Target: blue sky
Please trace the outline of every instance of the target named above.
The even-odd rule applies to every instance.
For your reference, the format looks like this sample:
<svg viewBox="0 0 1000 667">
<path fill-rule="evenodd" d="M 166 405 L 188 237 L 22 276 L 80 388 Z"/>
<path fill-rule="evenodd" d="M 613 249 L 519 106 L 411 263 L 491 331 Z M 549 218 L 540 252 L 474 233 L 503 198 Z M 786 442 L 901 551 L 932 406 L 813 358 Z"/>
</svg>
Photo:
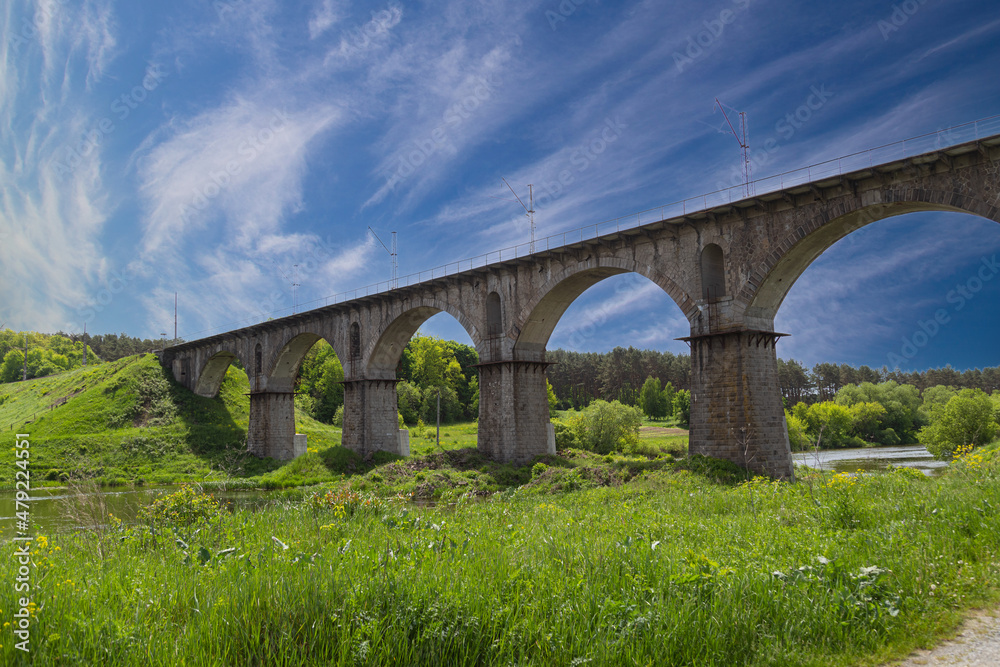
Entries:
<svg viewBox="0 0 1000 667">
<path fill-rule="evenodd" d="M 0 92 L 0 323 L 16 329 L 118 332 L 147 337 L 173 331 L 174 292 L 179 294 L 179 334 L 189 339 L 291 310 L 293 280 L 298 304 L 389 278 L 389 254 L 366 233 L 369 225 L 386 241 L 397 231 L 400 276 L 528 240 L 528 221 L 500 180 L 504 176 L 522 195 L 535 184 L 538 235 L 556 233 L 732 185 L 740 150 L 714 106 L 715 97 L 748 114 L 752 147 L 773 139 L 776 149 L 754 164 L 754 176 L 764 176 L 1000 113 L 1000 15 L 991 1 L 790 3 L 738 0 L 714 2 L 599 2 L 595 0 L 386 2 L 229 0 L 159 3 L 46 0 L 4 4 Z M 999 366 L 1000 278 L 989 282 L 960 308 L 951 294 L 1000 249 L 1000 226 L 967 215 L 913 214 L 869 226 L 844 239 L 816 261 L 793 288 L 778 315 L 777 329 L 790 333 L 778 353 L 811 364 L 827 361 L 883 366 L 896 354 L 903 368 Z M 623 344 L 683 352 L 687 323 L 670 299 L 642 277 L 620 276 L 596 285 L 571 307 L 555 332 L 549 347 L 601 351 Z M 456 322 L 441 314 L 424 325 L 428 333 L 469 341 Z M 823 103 L 795 128 L 783 120 L 821 90 Z M 929 335 L 920 327 L 943 308 L 948 319 Z M 611 140 L 599 155 L 585 149 L 602 134 Z M 551 185 L 568 168 L 574 181 L 558 189 Z"/>
</svg>

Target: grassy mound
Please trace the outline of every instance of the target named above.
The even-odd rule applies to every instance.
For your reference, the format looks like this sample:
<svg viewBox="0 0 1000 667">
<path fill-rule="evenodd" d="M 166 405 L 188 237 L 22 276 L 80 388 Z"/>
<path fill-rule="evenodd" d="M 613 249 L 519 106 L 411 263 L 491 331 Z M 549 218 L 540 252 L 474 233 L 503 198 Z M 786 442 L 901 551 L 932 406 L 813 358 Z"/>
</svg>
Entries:
<svg viewBox="0 0 1000 667">
<path fill-rule="evenodd" d="M 74 477 L 92 477 L 107 485 L 130 483 L 164 483 L 190 480 L 258 476 L 276 468 L 278 462 L 246 456 L 245 445 L 249 411 L 249 384 L 243 371 L 230 368 L 217 398 L 202 398 L 176 384 L 154 355 L 145 355 L 35 380 L 0 385 L 0 425 L 13 433 L 30 434 L 32 480 L 56 483 Z M 299 414 L 297 418 L 298 430 L 310 436 L 310 446 L 319 448 L 339 445 L 340 431 Z"/>
</svg>

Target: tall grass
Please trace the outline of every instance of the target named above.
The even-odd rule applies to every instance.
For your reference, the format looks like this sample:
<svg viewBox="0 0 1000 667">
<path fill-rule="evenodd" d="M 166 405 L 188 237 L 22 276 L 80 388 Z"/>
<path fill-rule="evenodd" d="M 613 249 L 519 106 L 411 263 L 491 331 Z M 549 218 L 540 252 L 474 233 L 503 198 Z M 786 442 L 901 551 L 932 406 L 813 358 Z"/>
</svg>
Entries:
<svg viewBox="0 0 1000 667">
<path fill-rule="evenodd" d="M 257 512 L 226 513 L 189 494 L 148 513 L 138 526 L 112 522 L 110 537 L 91 533 L 51 536 L 35 545 L 33 652 L 25 659 L 5 634 L 0 659 L 45 664 L 172 665 L 176 664 L 553 665 L 838 665 L 874 661 L 904 652 L 956 622 L 956 611 L 993 599 L 1000 583 L 1000 489 L 995 451 L 937 480 L 899 471 L 859 476 L 814 476 L 793 485 L 757 479 L 735 486 L 720 486 L 687 471 L 644 473 L 627 485 L 548 496 L 514 490 L 483 501 L 419 508 L 397 500 L 360 495 L 345 488 Z M 16 602 L 13 586 L 0 587 L 0 621 L 9 621 Z M 4 558 L 0 575 L 13 582 L 14 561 Z M 104 559 L 95 559 L 97 541 L 103 541 Z"/>
</svg>

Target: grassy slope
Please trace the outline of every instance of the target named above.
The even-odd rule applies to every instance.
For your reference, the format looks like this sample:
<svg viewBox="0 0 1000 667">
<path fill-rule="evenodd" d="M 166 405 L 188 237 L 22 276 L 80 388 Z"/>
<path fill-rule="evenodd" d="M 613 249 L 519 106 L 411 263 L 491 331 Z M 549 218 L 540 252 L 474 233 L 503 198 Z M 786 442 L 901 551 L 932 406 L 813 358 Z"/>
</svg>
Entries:
<svg viewBox="0 0 1000 667">
<path fill-rule="evenodd" d="M 0 386 L 0 426 L 12 433 L 30 433 L 32 479 L 57 481 L 76 474 L 94 476 L 106 483 L 141 481 L 154 483 L 224 477 L 226 471 L 236 476 L 259 475 L 277 467 L 275 462 L 258 460 L 238 454 L 245 446 L 249 409 L 247 376 L 231 367 L 217 399 L 202 398 L 177 385 L 151 354 L 86 369 L 78 369 L 51 377 Z M 311 447 L 324 448 L 340 444 L 340 431 L 299 413 L 298 431 L 308 433 Z"/>
</svg>

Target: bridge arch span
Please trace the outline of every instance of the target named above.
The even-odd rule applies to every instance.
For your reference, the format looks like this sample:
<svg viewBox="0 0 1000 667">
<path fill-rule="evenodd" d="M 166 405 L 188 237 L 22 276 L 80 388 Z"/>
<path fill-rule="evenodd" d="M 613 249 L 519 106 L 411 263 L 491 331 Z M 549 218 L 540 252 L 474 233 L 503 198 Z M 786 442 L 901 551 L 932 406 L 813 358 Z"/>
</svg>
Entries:
<svg viewBox="0 0 1000 667">
<path fill-rule="evenodd" d="M 322 335 L 311 332 L 299 332 L 286 336 L 286 340 L 276 347 L 273 357 L 265 367 L 268 390 L 273 391 L 289 392 L 293 391 L 300 368 L 305 356 L 314 345 L 321 340 L 326 339 Z M 327 340 L 333 348 L 339 359 L 343 360 L 334 342 Z"/>
<path fill-rule="evenodd" d="M 817 215 L 807 223 L 789 232 L 760 263 L 757 273 L 763 277 L 755 289 L 753 281 L 747 281 L 738 299 L 746 304 L 746 318 L 751 327 L 770 331 L 779 307 L 796 281 L 820 255 L 849 234 L 872 223 L 900 215 L 917 212 L 957 212 L 971 214 L 1000 223 L 1000 209 L 974 197 L 940 190 L 902 189 L 883 190 L 881 201 L 862 204 L 855 198 L 849 198 L 841 205 L 839 215 Z"/>
<path fill-rule="evenodd" d="M 438 313 L 446 312 L 456 319 L 470 336 L 475 347 L 479 349 L 481 341 L 479 330 L 471 318 L 461 309 L 451 303 L 436 299 L 420 299 L 396 310 L 390 320 L 383 326 L 373 333 L 371 340 L 363 355 L 366 377 L 373 379 L 394 379 L 397 367 L 404 348 L 423 323 Z"/>
<path fill-rule="evenodd" d="M 251 372 L 248 362 L 238 353 L 226 348 L 221 348 L 209 354 L 201 364 L 196 376 L 197 378 L 193 392 L 202 397 L 211 398 L 217 396 L 228 369 L 234 360 L 239 360 L 245 371 L 249 376 Z"/>
<path fill-rule="evenodd" d="M 642 275 L 665 291 L 690 320 L 697 312 L 694 302 L 672 279 L 650 267 L 630 259 L 605 257 L 598 259 L 574 264 L 555 274 L 535 292 L 517 316 L 515 323 L 516 339 L 514 346 L 514 359 L 526 361 L 543 361 L 546 346 L 557 324 L 570 305 L 588 289 L 611 276 L 632 273 Z"/>
</svg>

